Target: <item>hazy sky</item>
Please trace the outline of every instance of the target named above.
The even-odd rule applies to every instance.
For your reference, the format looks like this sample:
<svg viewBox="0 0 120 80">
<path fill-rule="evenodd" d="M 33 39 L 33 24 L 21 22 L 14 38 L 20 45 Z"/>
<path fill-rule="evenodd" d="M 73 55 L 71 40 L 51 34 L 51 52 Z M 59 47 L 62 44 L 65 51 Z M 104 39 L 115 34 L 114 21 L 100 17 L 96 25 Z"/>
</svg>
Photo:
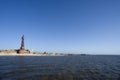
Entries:
<svg viewBox="0 0 120 80">
<path fill-rule="evenodd" d="M 28 49 L 43 52 L 43 51 L 52 52 L 63 52 L 68 53 L 66 52 L 77 53 L 102 54 L 120 54 L 120 0 L 0 0 L 0 49 L 17 49 L 20 47 L 22 34 L 26 35 L 25 36 L 25 47 Z"/>
</svg>

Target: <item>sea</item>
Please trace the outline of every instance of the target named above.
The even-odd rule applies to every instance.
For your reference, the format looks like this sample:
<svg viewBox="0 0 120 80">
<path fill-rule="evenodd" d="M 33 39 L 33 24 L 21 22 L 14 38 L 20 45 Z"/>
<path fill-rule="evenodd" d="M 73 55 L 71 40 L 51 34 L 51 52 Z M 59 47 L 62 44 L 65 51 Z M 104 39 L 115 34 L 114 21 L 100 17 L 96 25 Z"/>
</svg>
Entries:
<svg viewBox="0 0 120 80">
<path fill-rule="evenodd" d="M 79 56 L 0 56 L 0 80 L 120 80 L 120 55 L 86 55 L 82 56 L 77 55 Z"/>
</svg>

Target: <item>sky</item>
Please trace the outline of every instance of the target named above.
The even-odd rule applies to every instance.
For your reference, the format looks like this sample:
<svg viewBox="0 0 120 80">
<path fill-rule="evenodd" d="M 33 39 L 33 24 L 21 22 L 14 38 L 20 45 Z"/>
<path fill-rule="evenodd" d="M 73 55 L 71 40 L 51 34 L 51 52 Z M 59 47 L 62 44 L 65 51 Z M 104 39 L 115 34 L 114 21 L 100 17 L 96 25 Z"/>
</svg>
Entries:
<svg viewBox="0 0 120 80">
<path fill-rule="evenodd" d="M 120 54 L 120 4 L 120 0 L 0 0 L 0 49 L 19 49 L 21 44 L 21 38 L 24 33 L 25 39 L 25 48 L 28 49 L 35 51 L 43 52 L 45 52 L 43 51 L 57 53 L 55 52 L 62 53 L 74 53 L 101 54 Z"/>
</svg>

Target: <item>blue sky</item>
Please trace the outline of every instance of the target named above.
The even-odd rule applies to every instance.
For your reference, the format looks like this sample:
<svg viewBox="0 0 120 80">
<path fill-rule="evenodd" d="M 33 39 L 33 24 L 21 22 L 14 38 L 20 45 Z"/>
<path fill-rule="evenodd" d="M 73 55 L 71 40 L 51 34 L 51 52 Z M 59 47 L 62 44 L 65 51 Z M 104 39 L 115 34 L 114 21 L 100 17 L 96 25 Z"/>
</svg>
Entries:
<svg viewBox="0 0 120 80">
<path fill-rule="evenodd" d="M 0 0 L 0 38 L 1 36 L 0 43 L 0 49 L 17 49 L 20 47 L 22 34 L 26 35 L 25 36 L 25 47 L 28 49 L 41 52 L 45 51 L 49 52 L 78 53 L 99 54 L 120 54 L 120 4 L 119 6 L 120 0 Z"/>
</svg>

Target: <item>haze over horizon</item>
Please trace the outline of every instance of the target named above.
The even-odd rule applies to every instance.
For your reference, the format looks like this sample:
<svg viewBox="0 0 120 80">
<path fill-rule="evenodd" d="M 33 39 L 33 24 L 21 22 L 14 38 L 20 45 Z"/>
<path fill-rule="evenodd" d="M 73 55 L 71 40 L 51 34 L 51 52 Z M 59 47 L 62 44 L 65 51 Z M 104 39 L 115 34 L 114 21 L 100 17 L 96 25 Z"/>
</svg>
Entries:
<svg viewBox="0 0 120 80">
<path fill-rule="evenodd" d="M 98 54 L 120 54 L 120 4 L 119 6 L 120 0 L 0 0 L 0 38 L 1 36 L 0 43 L 0 49 L 15 49 L 20 48 L 21 41 L 21 37 L 24 33 L 25 37 L 25 48 L 36 51 L 44 52 L 43 51 L 49 52 L 72 53 L 77 53 Z"/>
</svg>

